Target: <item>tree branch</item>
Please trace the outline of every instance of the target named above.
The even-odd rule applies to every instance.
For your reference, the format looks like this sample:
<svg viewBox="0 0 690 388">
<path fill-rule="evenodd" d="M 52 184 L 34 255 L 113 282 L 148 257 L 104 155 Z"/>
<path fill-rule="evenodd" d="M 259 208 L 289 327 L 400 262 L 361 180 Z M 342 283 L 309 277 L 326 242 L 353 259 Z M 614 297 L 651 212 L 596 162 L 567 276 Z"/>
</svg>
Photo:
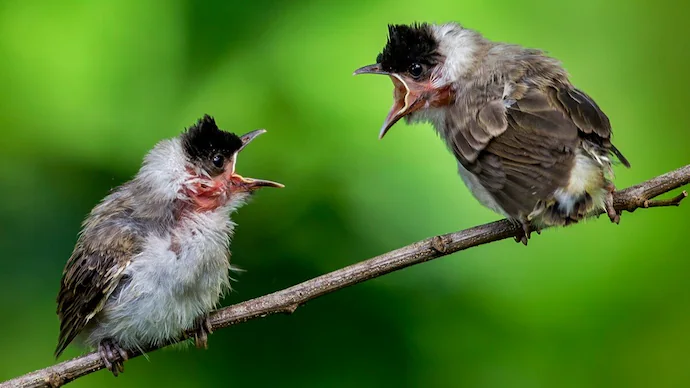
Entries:
<svg viewBox="0 0 690 388">
<path fill-rule="evenodd" d="M 334 271 L 283 290 L 224 308 L 212 313 L 210 319 L 214 330 L 279 313 L 291 314 L 301 305 L 318 297 L 373 278 L 462 250 L 515 236 L 522 232 L 520 227 L 506 220 L 501 220 L 461 231 L 429 238 L 356 264 Z M 690 183 L 690 164 L 676 170 L 623 190 L 614 193 L 614 206 L 617 211 L 628 211 L 632 213 L 635 209 L 665 206 L 677 206 L 688 195 L 685 191 L 671 199 L 653 200 L 653 198 Z M 3 383 L 0 387 L 57 387 L 105 367 L 98 354 L 94 352 L 28 374 Z M 130 352 L 130 358 L 140 356 L 141 352 Z M 159 348 L 149 348 L 146 352 L 154 351 Z"/>
</svg>

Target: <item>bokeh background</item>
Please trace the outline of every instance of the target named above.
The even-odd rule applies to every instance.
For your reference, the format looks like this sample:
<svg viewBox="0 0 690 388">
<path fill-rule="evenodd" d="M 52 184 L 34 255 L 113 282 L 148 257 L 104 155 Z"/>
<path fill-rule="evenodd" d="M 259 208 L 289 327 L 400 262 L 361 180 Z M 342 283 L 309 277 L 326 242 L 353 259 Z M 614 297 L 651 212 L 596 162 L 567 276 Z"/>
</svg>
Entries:
<svg viewBox="0 0 690 388">
<path fill-rule="evenodd" d="M 355 1 L 336 3 L 309 1 L 55 1 L 0 1 L 0 151 L 1 343 L 0 381 L 52 364 L 58 328 L 54 302 L 63 265 L 70 254 L 83 217 L 108 191 L 134 175 L 145 152 L 162 138 L 175 136 L 205 113 L 214 115 L 221 127 L 242 133 L 263 126 L 270 131 L 244 152 L 238 170 L 246 175 L 278 180 L 288 186 L 282 190 L 264 190 L 233 218 L 240 224 L 232 245 L 234 263 L 246 269 L 223 304 L 232 304 L 276 290 L 427 237 L 495 220 L 499 217 L 475 203 L 457 175 L 453 159 L 428 126 L 398 124 L 382 142 L 376 135 L 391 103 L 391 82 L 384 77 L 351 77 L 353 69 L 372 62 L 386 41 L 386 23 L 458 20 L 494 39 L 542 48 L 563 61 L 576 84 L 592 95 L 613 120 L 615 143 L 632 162 L 633 169 L 618 168 L 617 186 L 625 187 L 690 162 L 690 125 L 687 104 L 690 28 L 686 20 L 688 5 L 671 1 L 589 0 L 567 1 Z M 211 336 L 209 350 L 161 351 L 127 362 L 126 373 L 117 379 L 101 371 L 74 382 L 73 387 L 223 386 L 346 387 L 416 386 L 527 387 L 690 387 L 690 270 L 688 205 L 626 214 L 618 227 L 603 218 L 570 228 L 547 231 L 525 247 L 506 240 L 401 271 L 315 300 L 290 316 L 275 316 L 222 330 Z M 63 359 L 80 354 L 80 349 L 70 348 Z"/>
</svg>

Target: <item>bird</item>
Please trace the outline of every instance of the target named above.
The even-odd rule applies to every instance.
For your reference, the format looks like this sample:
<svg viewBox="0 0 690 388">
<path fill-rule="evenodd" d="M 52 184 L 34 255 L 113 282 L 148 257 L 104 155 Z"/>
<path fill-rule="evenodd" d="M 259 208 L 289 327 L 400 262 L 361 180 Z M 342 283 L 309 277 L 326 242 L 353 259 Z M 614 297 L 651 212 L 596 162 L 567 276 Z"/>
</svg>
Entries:
<svg viewBox="0 0 690 388">
<path fill-rule="evenodd" d="M 479 32 L 455 22 L 440 24 L 421 23 L 388 25 L 388 40 L 373 64 L 357 69 L 353 75 L 376 74 L 389 76 L 394 86 L 394 102 L 379 133 L 381 139 L 402 117 L 408 123 L 430 123 L 457 161 L 458 172 L 465 184 L 480 203 L 521 226 L 515 240 L 527 245 L 532 231 L 540 232 L 544 227 L 570 225 L 605 210 L 612 223 L 618 223 L 621 215 L 613 208 L 613 165 L 620 163 L 629 168 L 631 164 L 611 142 L 612 130 L 609 118 L 589 95 L 574 86 L 560 61 L 548 55 L 542 50 L 489 40 Z"/>
<path fill-rule="evenodd" d="M 115 189 L 93 208 L 83 222 L 75 247 L 64 268 L 57 300 L 57 313 L 60 320 L 59 340 L 55 353 L 56 359 L 73 340 L 97 351 L 105 366 L 116 376 L 123 371 L 129 351 L 158 346 L 192 332 L 197 347 L 206 347 L 211 328 L 208 316 L 218 303 L 223 293 L 229 289 L 230 252 L 229 247 L 235 225 L 228 216 L 245 203 L 257 189 L 264 187 L 285 187 L 278 182 L 244 177 L 234 171 L 239 152 L 265 130 L 259 129 L 241 136 L 219 129 L 213 117 L 206 115 L 176 137 L 159 141 L 146 155 L 139 170 L 133 178 Z"/>
</svg>

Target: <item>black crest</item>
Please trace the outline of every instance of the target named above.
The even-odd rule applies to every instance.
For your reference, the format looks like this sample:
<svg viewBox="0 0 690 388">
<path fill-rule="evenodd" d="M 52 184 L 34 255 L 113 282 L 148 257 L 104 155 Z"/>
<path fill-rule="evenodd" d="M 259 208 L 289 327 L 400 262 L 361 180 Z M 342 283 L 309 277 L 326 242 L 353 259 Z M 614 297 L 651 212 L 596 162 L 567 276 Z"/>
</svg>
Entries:
<svg viewBox="0 0 690 388">
<path fill-rule="evenodd" d="M 438 43 L 432 33 L 431 27 L 425 23 L 422 24 L 404 25 L 388 25 L 389 34 L 387 43 L 382 52 L 377 56 L 377 63 L 381 64 L 383 70 L 393 72 L 400 72 L 407 71 L 412 63 L 431 65 L 435 64 L 437 56 Z"/>
<path fill-rule="evenodd" d="M 187 129 L 182 135 L 182 142 L 184 150 L 191 159 L 202 162 L 207 162 L 213 159 L 218 153 L 227 159 L 240 149 L 242 145 L 242 141 L 237 135 L 219 129 L 212 117 L 208 115 L 204 115 L 195 125 Z"/>
</svg>

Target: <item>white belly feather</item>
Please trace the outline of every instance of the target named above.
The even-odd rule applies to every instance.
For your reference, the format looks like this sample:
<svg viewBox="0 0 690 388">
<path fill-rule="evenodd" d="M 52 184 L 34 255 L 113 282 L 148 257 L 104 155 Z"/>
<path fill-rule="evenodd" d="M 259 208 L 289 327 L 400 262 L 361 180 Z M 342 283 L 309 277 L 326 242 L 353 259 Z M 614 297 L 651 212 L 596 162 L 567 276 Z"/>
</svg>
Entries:
<svg viewBox="0 0 690 388">
<path fill-rule="evenodd" d="M 604 161 L 598 162 L 580 151 L 576 154 L 575 164 L 571 171 L 567 187 L 557 189 L 554 193 L 554 198 L 558 203 L 561 210 L 567 213 L 571 213 L 577 203 L 585 193 L 589 193 L 592 198 L 593 205 L 591 210 L 603 208 L 606 191 L 604 188 Z"/>
<path fill-rule="evenodd" d="M 125 280 L 120 290 L 110 298 L 100 313 L 94 319 L 98 321 L 87 332 L 85 343 L 95 347 L 102 339 L 112 338 L 125 348 L 154 345 L 175 337 L 194 326 L 196 319 L 215 308 L 223 292 L 229 288 L 229 241 L 234 225 L 228 217 L 229 209 L 222 208 L 211 212 L 189 214 L 182 218 L 172 232 L 163 236 L 149 236 L 141 253 L 133 258 L 124 272 Z"/>
<path fill-rule="evenodd" d="M 604 172 L 610 172 L 610 163 L 604 159 L 595 160 L 579 150 L 576 156 L 574 165 L 567 186 L 557 189 L 553 194 L 553 198 L 558 204 L 559 209 L 570 215 L 587 192 L 592 198 L 592 206 L 588 211 L 604 208 L 604 200 L 606 193 Z M 482 186 L 477 177 L 458 163 L 459 174 L 475 198 L 483 205 L 508 218 L 512 218 L 497 202 L 491 194 Z M 539 206 L 528 218 L 538 224 L 541 223 L 540 215 L 544 208 Z"/>
</svg>

